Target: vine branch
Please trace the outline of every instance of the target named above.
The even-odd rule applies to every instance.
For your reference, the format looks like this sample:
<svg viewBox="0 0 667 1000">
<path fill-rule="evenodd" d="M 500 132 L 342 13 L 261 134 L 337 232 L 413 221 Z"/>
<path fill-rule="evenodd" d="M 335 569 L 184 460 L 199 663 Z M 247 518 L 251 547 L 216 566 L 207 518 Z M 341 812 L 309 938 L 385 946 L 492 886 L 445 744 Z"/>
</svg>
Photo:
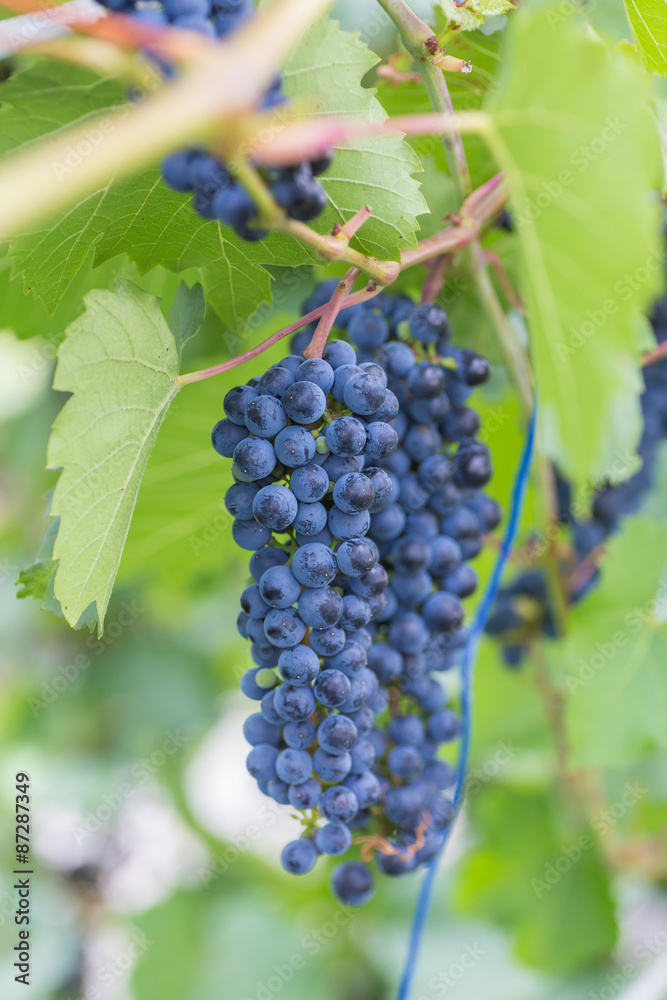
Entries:
<svg viewBox="0 0 667 1000">
<path fill-rule="evenodd" d="M 453 104 L 441 69 L 434 64 L 433 56 L 438 54 L 438 47 L 428 44 L 433 37 L 433 31 L 414 12 L 404 0 L 377 0 L 399 30 L 404 45 L 416 61 L 432 106 L 436 112 L 441 112 L 449 115 L 453 115 Z M 471 190 L 470 176 L 462 140 L 458 130 L 443 135 L 443 143 L 450 173 L 456 189 L 459 203 L 462 203 Z"/>
<path fill-rule="evenodd" d="M 309 344 L 304 351 L 304 357 L 308 359 L 315 358 L 321 358 L 325 343 L 337 316 L 345 300 L 349 294 L 359 273 L 357 268 L 351 267 L 338 285 L 331 298 L 325 307 L 312 338 Z"/>
</svg>

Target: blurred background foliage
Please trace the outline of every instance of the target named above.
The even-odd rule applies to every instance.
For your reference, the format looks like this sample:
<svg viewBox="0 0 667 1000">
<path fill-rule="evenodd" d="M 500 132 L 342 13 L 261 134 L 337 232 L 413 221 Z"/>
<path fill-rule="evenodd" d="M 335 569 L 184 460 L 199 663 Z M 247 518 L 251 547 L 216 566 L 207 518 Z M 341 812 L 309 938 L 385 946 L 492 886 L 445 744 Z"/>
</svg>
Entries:
<svg viewBox="0 0 667 1000">
<path fill-rule="evenodd" d="M 261 796 L 246 775 L 242 721 L 250 709 L 237 688 L 249 654 L 235 627 L 239 594 L 246 576 L 246 555 L 233 547 L 223 497 L 232 473 L 209 445 L 226 390 L 287 353 L 281 344 L 256 363 L 184 390 L 169 412 L 143 482 L 102 639 L 75 631 L 14 593 L 18 569 L 36 557 L 44 525 L 44 496 L 55 478 L 43 470 L 49 428 L 63 400 L 50 389 L 56 346 L 89 288 L 106 286 L 120 273 L 162 298 L 166 316 L 179 279 L 157 267 L 144 276 L 121 257 L 81 273 L 53 317 L 28 296 L 0 262 L 0 582 L 0 816 L 3 830 L 12 831 L 14 774 L 29 772 L 33 809 L 33 997 L 42 1000 L 155 1000 L 264 1000 L 279 995 L 295 1000 L 389 1000 L 395 992 L 420 879 L 381 880 L 373 902 L 358 912 L 340 909 L 328 893 L 326 863 L 303 880 L 288 876 L 278 866 L 280 847 L 297 825 L 288 812 Z M 415 999 L 572 1000 L 618 997 L 651 968 L 667 970 L 667 744 L 663 607 L 649 617 L 619 669 L 636 682 L 632 699 L 610 686 L 604 671 L 564 710 L 561 695 L 570 673 L 608 639 L 610 623 L 654 597 L 667 562 L 667 464 L 662 460 L 656 488 L 605 556 L 604 587 L 575 610 L 573 637 L 543 646 L 535 663 L 510 672 L 489 640 L 482 643 L 476 680 L 474 746 L 467 806 L 440 872 L 414 993 Z M 500 366 L 477 398 L 497 470 L 489 492 L 506 505 L 524 431 L 516 399 Z M 260 308 L 246 331 L 255 343 L 294 317 L 316 279 L 311 269 L 273 270 L 275 306 Z M 0 846 L 0 964 L 6 1000 L 25 995 L 11 971 L 16 936 L 10 836 Z M 487 327 L 464 280 L 452 273 L 443 293 L 458 343 L 495 354 Z M 202 367 L 247 347 L 210 313 L 200 334 L 186 347 L 185 368 Z M 588 13 L 598 30 L 615 41 L 628 33 L 621 5 L 599 2 Z M 447 190 L 434 184 L 440 152 L 421 143 L 426 191 L 440 218 L 448 209 Z M 539 499 L 529 491 L 520 536 L 524 544 L 542 523 Z M 489 240 L 512 274 L 512 238 L 496 231 Z M 569 744 L 578 769 L 566 773 L 557 752 L 561 740 Z M 493 38 L 482 50 L 477 39 L 480 73 L 496 58 Z M 345 3 L 338 10 L 349 27 L 360 23 L 359 6 Z M 377 52 L 390 53 L 394 41 L 388 32 L 369 38 Z M 401 277 L 402 288 L 416 290 L 423 275 L 417 268 Z M 495 555 L 490 547 L 475 564 L 484 579 Z"/>
</svg>

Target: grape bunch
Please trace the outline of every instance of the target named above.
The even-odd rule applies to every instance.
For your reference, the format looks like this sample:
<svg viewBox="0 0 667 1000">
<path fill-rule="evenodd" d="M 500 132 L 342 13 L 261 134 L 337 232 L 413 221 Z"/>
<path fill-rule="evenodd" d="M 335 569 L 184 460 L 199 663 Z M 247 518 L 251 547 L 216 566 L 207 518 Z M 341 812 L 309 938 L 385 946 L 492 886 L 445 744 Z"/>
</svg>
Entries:
<svg viewBox="0 0 667 1000">
<path fill-rule="evenodd" d="M 559 572 L 564 581 L 566 601 L 573 604 L 585 597 L 600 579 L 597 559 L 607 538 L 618 529 L 623 518 L 637 511 L 653 483 L 656 457 L 660 446 L 667 437 L 667 360 L 661 360 L 644 368 L 645 390 L 641 398 L 643 430 L 638 452 L 643 464 L 637 473 L 621 484 L 603 486 L 594 497 L 591 516 L 580 520 L 574 507 L 569 483 L 554 469 L 557 491 L 559 520 L 564 531 L 570 531 L 571 545 L 560 558 Z M 544 570 L 539 567 L 524 571 L 500 591 L 485 630 L 499 641 L 504 662 L 511 668 L 520 666 L 532 641 L 542 635 L 554 639 L 558 634 Z M 667 339 L 667 297 L 656 304 L 651 320 L 656 338 L 660 344 Z"/>
<path fill-rule="evenodd" d="M 320 854 L 342 856 L 358 841 L 361 860 L 341 862 L 332 873 L 332 890 L 343 903 L 357 906 L 372 897 L 374 881 L 369 862 L 388 875 L 406 874 L 435 856 L 453 816 L 454 768 L 439 756 L 440 746 L 458 738 L 461 724 L 437 675 L 455 666 L 465 641 L 461 598 L 473 593 L 477 580 L 468 562 L 480 552 L 483 535 L 501 520 L 497 505 L 478 491 L 492 475 L 488 450 L 475 437 L 480 424 L 466 402 L 473 387 L 488 378 L 489 367 L 479 355 L 452 347 L 446 315 L 437 306 L 415 306 L 407 296 L 382 294 L 364 305 L 343 310 L 337 324 L 349 338 L 329 340 L 320 359 L 305 360 L 301 353 L 313 332 L 308 329 L 292 339 L 293 354 L 224 396 L 225 417 L 212 430 L 213 448 L 231 461 L 235 481 L 225 496 L 236 544 L 252 553 L 249 566 L 252 581 L 242 593 L 238 629 L 250 642 L 254 666 L 243 675 L 241 688 L 260 708 L 245 721 L 244 733 L 252 747 L 246 765 L 264 793 L 303 814 L 304 834 L 284 847 L 281 864 L 293 874 L 309 873 Z M 326 283 L 303 306 L 307 312 L 329 298 L 336 283 Z"/>
<path fill-rule="evenodd" d="M 166 156 L 162 163 L 163 178 L 170 188 L 180 193 L 193 193 L 193 207 L 204 219 L 221 221 L 247 241 L 262 240 L 268 231 L 255 226 L 258 210 L 252 198 L 217 156 L 205 149 L 192 148 L 176 151 Z M 253 0 L 162 0 L 159 5 L 145 5 L 133 0 L 100 0 L 112 12 L 128 14 L 154 27 L 174 27 L 195 31 L 213 38 L 223 38 L 250 18 L 254 12 Z M 331 155 L 325 154 L 318 158 L 291 166 L 264 170 L 264 177 L 276 202 L 290 217 L 303 222 L 311 221 L 321 214 L 326 204 L 326 194 L 316 178 L 330 167 Z M 281 78 L 278 74 L 260 103 L 261 110 L 267 111 L 286 102 Z M 166 76 L 173 74 L 172 67 L 159 60 L 160 67 Z"/>
</svg>

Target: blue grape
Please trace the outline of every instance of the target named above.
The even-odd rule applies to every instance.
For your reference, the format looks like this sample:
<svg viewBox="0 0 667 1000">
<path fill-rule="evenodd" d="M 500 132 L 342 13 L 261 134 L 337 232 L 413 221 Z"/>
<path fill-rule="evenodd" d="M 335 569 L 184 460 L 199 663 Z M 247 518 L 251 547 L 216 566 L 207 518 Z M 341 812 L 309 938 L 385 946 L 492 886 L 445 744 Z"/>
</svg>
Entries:
<svg viewBox="0 0 667 1000">
<path fill-rule="evenodd" d="M 236 424 L 228 418 L 224 418 L 215 425 L 212 432 L 212 443 L 215 451 L 224 457 L 228 458 L 232 458 L 236 448 L 241 442 L 248 438 L 247 429 Z"/>
<path fill-rule="evenodd" d="M 346 862 L 339 865 L 333 870 L 330 883 L 333 894 L 346 905 L 353 906 L 359 906 L 368 902 L 374 894 L 374 886 L 373 877 L 367 866 L 359 862 Z"/>
<path fill-rule="evenodd" d="M 352 839 L 351 832 L 347 826 L 340 822 L 330 822 L 316 831 L 315 836 L 315 843 L 318 850 L 322 853 L 333 856 L 341 855 L 345 853 L 351 845 Z"/>
<path fill-rule="evenodd" d="M 226 416 L 236 424 L 242 427 L 245 426 L 245 421 L 244 416 L 248 403 L 257 397 L 257 389 L 248 385 L 243 385 L 235 387 L 228 391 L 223 400 L 223 406 Z"/>
<path fill-rule="evenodd" d="M 278 366 L 271 366 L 264 374 L 261 378 L 258 387 L 258 391 L 260 395 L 270 395 L 282 399 L 287 389 L 295 380 L 294 374 L 289 369 Z"/>
<path fill-rule="evenodd" d="M 397 777 L 403 779 L 408 779 L 413 777 L 421 771 L 423 766 L 423 760 L 417 748 L 411 745 L 396 745 L 389 753 L 387 759 L 387 765 L 391 773 Z"/>
<path fill-rule="evenodd" d="M 300 535 L 309 536 L 315 536 L 327 526 L 327 511 L 321 502 L 307 503 L 299 502 L 297 511 L 294 521 L 294 528 Z"/>
<path fill-rule="evenodd" d="M 328 717 L 321 722 L 317 729 L 317 737 L 320 747 L 330 753 L 337 753 L 351 750 L 357 738 L 357 729 L 353 721 L 343 714 Z"/>
<path fill-rule="evenodd" d="M 425 737 L 425 730 L 423 722 L 419 717 L 411 715 L 404 715 L 392 718 L 389 727 L 389 735 L 391 740 L 398 744 L 407 744 L 418 746 L 422 743 Z"/>
<path fill-rule="evenodd" d="M 327 444 L 334 454 L 343 457 L 353 457 L 363 452 L 367 439 L 367 431 L 362 422 L 355 417 L 349 416 L 341 416 L 332 421 L 327 427 L 325 434 Z"/>
<path fill-rule="evenodd" d="M 241 606 L 244 612 L 254 619 L 264 619 L 270 608 L 262 597 L 258 584 L 252 584 L 245 588 L 241 595 L 240 600 Z"/>
<path fill-rule="evenodd" d="M 327 493 L 329 486 L 329 478 L 327 472 L 320 466 L 313 464 L 307 464 L 294 470 L 290 477 L 290 488 L 297 500 L 306 503 L 312 503 L 323 499 Z"/>
<path fill-rule="evenodd" d="M 359 672 L 367 664 L 367 656 L 364 647 L 358 642 L 354 640 L 348 640 L 345 645 L 341 650 L 331 657 L 331 666 L 350 677 Z"/>
<path fill-rule="evenodd" d="M 348 325 L 348 334 L 351 340 L 360 348 L 368 351 L 372 351 L 380 347 L 386 341 L 389 334 L 389 326 L 385 318 L 380 312 L 373 309 L 364 309 L 353 317 Z"/>
<path fill-rule="evenodd" d="M 281 648 L 288 648 L 298 645 L 304 637 L 307 628 L 295 610 L 289 609 L 273 609 L 269 611 L 265 619 L 265 634 L 272 644 Z"/>
<path fill-rule="evenodd" d="M 285 682 L 279 685 L 274 691 L 274 707 L 280 718 L 288 721 L 301 722 L 309 718 L 316 706 L 314 695 L 310 687 L 306 686 L 297 686 Z"/>
<path fill-rule="evenodd" d="M 335 371 L 334 376 L 334 383 L 331 392 L 335 400 L 342 403 L 344 400 L 344 390 L 350 378 L 354 375 L 362 374 L 363 370 L 359 365 L 353 364 L 340 365 Z"/>
<path fill-rule="evenodd" d="M 331 340 L 326 343 L 322 353 L 323 358 L 334 370 L 344 364 L 356 364 L 356 354 L 354 350 L 350 345 L 343 341 L 337 340 Z"/>
<path fill-rule="evenodd" d="M 354 594 L 343 596 L 343 608 L 339 623 L 341 627 L 347 630 L 355 630 L 364 626 L 370 621 L 371 613 L 368 603 L 362 598 Z"/>
<path fill-rule="evenodd" d="M 250 400 L 245 410 L 244 420 L 246 428 L 253 434 L 258 437 L 266 439 L 275 437 L 287 424 L 287 417 L 282 401 L 271 395 L 260 395 Z"/>
<path fill-rule="evenodd" d="M 252 776 L 259 780 L 268 780 L 275 777 L 275 766 L 278 755 L 278 750 L 274 746 L 267 744 L 257 744 L 252 748 L 247 757 L 246 762 L 247 769 Z"/>
<path fill-rule="evenodd" d="M 272 566 L 277 565 L 283 565 L 288 562 L 288 555 L 283 549 L 270 545 L 259 549 L 252 554 L 249 564 L 249 570 L 252 578 L 258 583 L 265 571 Z"/>
<path fill-rule="evenodd" d="M 311 433 L 305 428 L 298 425 L 294 425 L 285 428 L 279 432 L 274 441 L 275 456 L 283 465 L 289 468 L 294 468 L 305 465 L 311 461 L 315 454 L 315 441 Z"/>
<path fill-rule="evenodd" d="M 380 798 L 380 786 L 376 775 L 371 771 L 367 771 L 360 775 L 349 775 L 344 780 L 344 784 L 353 791 L 356 797 L 360 808 L 367 808 L 377 803 Z"/>
<path fill-rule="evenodd" d="M 289 785 L 285 782 L 278 778 L 270 778 L 267 784 L 267 792 L 270 797 L 274 799 L 278 804 L 285 805 L 289 804 L 289 797 L 288 795 Z"/>
<path fill-rule="evenodd" d="M 320 810 L 325 819 L 333 822 L 338 821 L 347 823 L 357 814 L 359 806 L 355 794 L 349 789 L 343 786 L 328 788 L 323 794 L 320 803 Z"/>
<path fill-rule="evenodd" d="M 445 591 L 438 591 L 431 595 L 424 604 L 422 614 L 425 622 L 434 630 L 440 632 L 452 632 L 459 628 L 463 620 L 463 608 L 457 596 Z"/>
<path fill-rule="evenodd" d="M 237 479 L 247 482 L 259 480 L 269 475 L 274 469 L 276 462 L 276 454 L 272 445 L 269 441 L 258 438 L 246 437 L 236 445 L 233 455 L 233 472 Z"/>
<path fill-rule="evenodd" d="M 234 483 L 229 488 L 225 494 L 224 500 L 227 511 L 235 518 L 242 520 L 249 520 L 253 518 L 253 501 L 260 489 L 259 485 L 252 483 Z"/>
<path fill-rule="evenodd" d="M 311 776 L 313 769 L 313 760 L 307 751 L 288 748 L 279 753 L 275 761 L 275 772 L 279 778 L 289 784 L 299 784 L 305 781 Z"/>
<path fill-rule="evenodd" d="M 415 339 L 423 343 L 431 344 L 448 338 L 450 333 L 449 323 L 445 312 L 437 305 L 430 303 L 426 303 L 416 306 L 411 312 L 408 320 L 411 332 Z"/>
<path fill-rule="evenodd" d="M 310 684 L 317 676 L 319 669 L 319 660 L 317 655 L 309 646 L 299 645 L 281 652 L 278 662 L 278 666 L 282 677 L 293 685 L 303 685 Z"/>
<path fill-rule="evenodd" d="M 380 420 L 374 420 L 366 426 L 366 441 L 364 451 L 365 455 L 372 461 L 384 460 L 394 452 L 398 444 L 397 432 L 392 425 Z"/>
<path fill-rule="evenodd" d="M 321 796 L 321 787 L 315 778 L 310 778 L 300 784 L 290 786 L 288 793 L 289 801 L 295 808 L 303 810 L 316 808 Z"/>
<path fill-rule="evenodd" d="M 314 844 L 311 840 L 303 839 L 290 841 L 283 849 L 281 856 L 281 863 L 284 869 L 293 874 L 299 875 L 306 874 L 314 868 L 317 860 L 318 854 L 317 850 Z"/>
<path fill-rule="evenodd" d="M 291 420 L 301 424 L 309 424 L 317 422 L 322 416 L 326 408 L 326 396 L 322 389 L 314 383 L 309 381 L 297 381 L 286 390 L 283 397 L 283 404 L 285 411 Z"/>
<path fill-rule="evenodd" d="M 343 397 L 345 404 L 353 413 L 366 416 L 376 413 L 384 403 L 387 391 L 381 380 L 376 375 L 361 370 L 358 374 L 353 374 L 345 383 L 343 389 Z"/>
<path fill-rule="evenodd" d="M 259 549 L 265 546 L 270 540 L 272 536 L 270 529 L 260 524 L 255 520 L 243 520 L 236 518 L 232 524 L 232 536 L 236 544 L 241 548 L 250 551 Z"/>
<path fill-rule="evenodd" d="M 322 781 L 329 783 L 339 783 L 350 773 L 351 765 L 351 759 L 349 753 L 345 752 L 337 754 L 331 754 L 318 747 L 313 756 L 313 764 L 315 772 Z"/>
<path fill-rule="evenodd" d="M 265 744 L 275 746 L 279 745 L 281 738 L 281 730 L 279 726 L 268 723 L 260 713 L 254 713 L 247 718 L 243 725 L 243 732 L 247 742 L 254 746 L 260 744 Z"/>
<path fill-rule="evenodd" d="M 332 626 L 325 629 L 311 629 L 310 636 L 311 647 L 319 654 L 323 656 L 333 656 L 343 648 L 347 640 L 347 636 L 343 629 L 336 626 Z"/>
<path fill-rule="evenodd" d="M 318 629 L 336 625 L 342 612 L 342 599 L 339 592 L 328 586 L 316 588 L 307 588 L 302 591 L 298 603 L 298 609 L 300 617 L 308 626 Z"/>
<path fill-rule="evenodd" d="M 319 673 L 313 684 L 313 692 L 318 702 L 326 707 L 333 708 L 339 707 L 345 703 L 350 695 L 351 685 L 350 679 L 342 671 L 332 668 L 328 668 Z"/>
<path fill-rule="evenodd" d="M 364 511 L 353 514 L 346 514 L 336 507 L 332 507 L 329 512 L 328 517 L 328 526 L 334 537 L 343 540 L 347 540 L 365 535 L 371 525 L 371 517 L 368 511 Z"/>
<path fill-rule="evenodd" d="M 328 362 L 320 358 L 316 358 L 305 361 L 300 365 L 296 375 L 297 382 L 302 381 L 306 381 L 314 383 L 326 394 L 331 390 L 334 382 L 334 370 Z"/>
<path fill-rule="evenodd" d="M 341 572 L 350 577 L 357 577 L 362 576 L 374 567 L 379 557 L 377 546 L 372 540 L 362 537 L 352 537 L 341 542 L 336 549 L 336 559 Z"/>
<path fill-rule="evenodd" d="M 362 512 L 368 510 L 373 504 L 375 497 L 375 492 L 372 482 L 363 472 L 351 472 L 340 477 L 333 486 L 333 500 L 339 510 L 349 514 Z"/>
<path fill-rule="evenodd" d="M 300 547 L 294 555 L 292 562 L 292 571 L 296 579 L 306 587 L 315 588 L 324 587 L 333 582 L 336 574 L 337 566 L 336 557 L 330 548 L 318 542 L 311 542 Z"/>
<path fill-rule="evenodd" d="M 290 526 L 297 518 L 298 503 L 293 493 L 285 486 L 273 484 L 261 488 L 253 500 L 252 510 L 254 518 L 260 524 L 274 531 L 281 532 Z"/>
<path fill-rule="evenodd" d="M 296 579 L 288 566 L 275 566 L 268 569 L 260 579 L 259 588 L 260 594 L 264 602 L 272 608 L 284 609 L 289 607 L 297 601 L 301 591 L 301 585 Z"/>
<path fill-rule="evenodd" d="M 315 742 L 316 732 L 314 725 L 308 720 L 303 720 L 298 722 L 295 721 L 286 723 L 283 730 L 283 738 L 287 746 L 296 749 L 306 749 L 311 746 Z"/>
<path fill-rule="evenodd" d="M 461 728 L 461 724 L 459 719 L 454 712 L 448 709 L 443 709 L 429 716 L 427 727 L 427 732 L 430 738 L 439 742 L 447 742 L 453 740 L 460 734 Z"/>
<path fill-rule="evenodd" d="M 376 752 L 373 743 L 368 739 L 358 738 L 350 754 L 350 769 L 353 774 L 358 775 L 362 774 L 371 768 L 375 762 Z"/>
</svg>

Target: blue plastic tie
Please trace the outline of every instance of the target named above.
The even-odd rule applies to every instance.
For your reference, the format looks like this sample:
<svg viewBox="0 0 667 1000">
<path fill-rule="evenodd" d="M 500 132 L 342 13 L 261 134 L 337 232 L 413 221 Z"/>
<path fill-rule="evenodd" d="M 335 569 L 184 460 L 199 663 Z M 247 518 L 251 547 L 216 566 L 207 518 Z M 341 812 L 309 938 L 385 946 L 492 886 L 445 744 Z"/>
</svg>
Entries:
<svg viewBox="0 0 667 1000">
<path fill-rule="evenodd" d="M 479 641 L 496 598 L 507 561 L 512 550 L 517 533 L 530 472 L 536 425 L 537 405 L 535 405 L 530 420 L 520 462 L 515 476 L 506 531 L 492 571 L 469 632 L 464 649 L 461 671 L 462 690 L 461 697 L 462 734 L 456 772 L 456 782 L 453 803 L 456 817 L 463 802 L 469 762 L 472 723 L 473 675 Z M 396 1000 L 409 1000 L 421 942 L 428 915 L 437 868 L 454 824 L 453 820 L 445 833 L 442 843 L 428 866 L 422 883 L 412 924 L 408 952 Z"/>
</svg>

